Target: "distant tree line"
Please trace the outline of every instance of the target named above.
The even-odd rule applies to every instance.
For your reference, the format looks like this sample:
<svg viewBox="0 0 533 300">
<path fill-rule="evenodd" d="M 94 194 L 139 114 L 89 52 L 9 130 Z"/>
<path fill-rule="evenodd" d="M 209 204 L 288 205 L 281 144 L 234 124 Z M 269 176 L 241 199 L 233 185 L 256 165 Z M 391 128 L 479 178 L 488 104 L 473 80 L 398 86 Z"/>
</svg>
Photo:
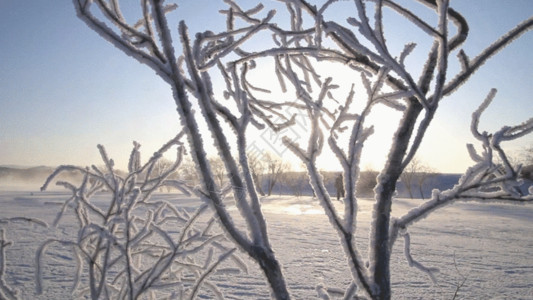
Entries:
<svg viewBox="0 0 533 300">
<path fill-rule="evenodd" d="M 269 152 L 259 155 L 250 155 L 250 164 L 253 178 L 258 192 L 263 196 L 270 196 L 274 194 L 293 195 L 297 197 L 314 195 L 305 171 L 295 170 L 288 161 Z M 398 188 L 402 192 L 397 196 L 401 197 L 418 198 L 424 199 L 428 191 L 437 185 L 436 179 L 439 174 L 419 159 L 415 158 L 406 169 L 401 178 L 401 183 Z M 370 167 L 361 172 L 361 176 L 357 183 L 357 193 L 359 197 L 369 198 L 374 196 L 374 191 L 377 181 L 378 172 Z M 172 178 L 186 181 L 190 184 L 195 185 L 199 184 L 199 179 L 194 169 L 194 164 L 190 158 L 185 160 L 181 168 L 171 175 Z M 223 186 L 228 184 L 223 162 L 217 157 L 210 158 L 212 171 L 219 184 Z M 335 196 L 337 192 L 335 181 L 341 173 L 337 171 L 324 171 L 320 172 L 323 177 L 325 185 L 330 195 Z M 171 161 L 162 160 L 162 164 L 167 164 Z"/>
</svg>

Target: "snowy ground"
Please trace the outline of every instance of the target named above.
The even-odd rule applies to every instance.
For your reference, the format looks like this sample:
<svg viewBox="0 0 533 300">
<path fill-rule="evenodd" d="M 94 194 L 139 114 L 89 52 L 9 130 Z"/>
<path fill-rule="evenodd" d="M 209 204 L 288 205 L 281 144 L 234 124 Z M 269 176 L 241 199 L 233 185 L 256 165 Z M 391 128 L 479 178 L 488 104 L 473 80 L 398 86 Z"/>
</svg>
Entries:
<svg viewBox="0 0 533 300">
<path fill-rule="evenodd" d="M 395 246 L 392 261 L 393 299 L 452 299 L 457 288 L 463 281 L 456 299 L 533 299 L 533 206 L 525 206 L 464 204 L 458 203 L 435 214 L 417 224 L 411 230 L 412 255 L 426 266 L 440 268 L 435 285 L 426 274 L 408 266 L 403 253 L 403 241 L 399 239 Z M 283 266 L 290 289 L 295 299 L 316 299 L 315 286 L 321 283 L 332 290 L 345 288 L 351 279 L 336 235 L 331 229 L 317 202 L 309 197 L 274 196 L 262 199 L 274 248 Z M 15 242 L 7 249 L 5 282 L 18 291 L 22 299 L 72 299 L 71 285 L 75 262 L 67 250 L 60 247 L 48 252 L 43 277 L 45 282 L 44 295 L 35 295 L 35 252 L 41 242 L 52 236 L 63 237 L 73 233 L 66 225 L 55 229 L 19 222 L 0 225 L 6 231 L 6 239 Z M 61 202 L 68 196 L 61 192 L 38 192 L 20 191 L 12 192 L 2 191 L 0 195 L 0 218 L 19 216 L 39 218 L 49 223 L 53 220 Z M 249 261 L 249 274 L 215 273 L 210 279 L 224 292 L 227 299 L 269 299 L 268 287 L 255 266 Z M 360 203 L 358 238 L 359 249 L 365 249 L 372 201 L 362 199 Z M 164 198 L 183 207 L 194 207 L 199 204 L 198 200 L 175 194 L 157 194 L 154 199 Z M 394 204 L 393 213 L 399 215 L 416 205 L 419 200 L 398 199 Z"/>
</svg>

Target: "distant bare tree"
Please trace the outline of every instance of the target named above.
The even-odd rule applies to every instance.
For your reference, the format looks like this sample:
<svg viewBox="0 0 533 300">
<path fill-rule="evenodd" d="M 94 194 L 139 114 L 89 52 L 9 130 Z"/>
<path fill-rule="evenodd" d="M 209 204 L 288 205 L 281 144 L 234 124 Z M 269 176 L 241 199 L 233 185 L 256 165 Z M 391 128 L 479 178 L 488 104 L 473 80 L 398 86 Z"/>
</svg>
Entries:
<svg viewBox="0 0 533 300">
<path fill-rule="evenodd" d="M 196 167 L 194 163 L 189 156 L 184 156 L 183 162 L 180 167 L 177 171 L 177 175 L 178 179 L 185 181 L 191 186 L 195 186 L 199 184 L 199 177 L 197 172 L 196 171 Z"/>
<path fill-rule="evenodd" d="M 210 166 L 211 164 L 211 169 L 215 178 L 217 182 L 220 187 L 223 187 L 226 181 L 227 176 L 226 175 L 226 170 L 224 166 L 224 162 L 218 157 L 213 157 L 209 159 Z"/>
<path fill-rule="evenodd" d="M 427 169 L 426 171 L 423 171 L 418 174 L 417 183 L 421 199 L 425 200 L 424 191 L 424 187 L 429 184 L 430 186 L 433 178 L 434 179 L 437 174 L 431 169 Z"/>
<path fill-rule="evenodd" d="M 158 174 L 162 174 L 166 171 L 171 167 L 172 167 L 174 163 L 170 160 L 162 157 L 156 163 L 154 167 L 154 172 Z M 176 176 L 177 171 L 170 173 L 168 177 L 172 177 Z"/>
<path fill-rule="evenodd" d="M 172 167 L 174 163 L 170 160 L 162 157 L 156 163 L 154 167 L 154 173 L 160 175 L 166 173 L 166 171 Z M 177 179 L 178 175 L 178 171 L 175 171 L 169 174 L 168 173 L 168 178 L 171 179 Z M 171 186 L 160 187 L 160 191 L 163 191 L 164 188 L 168 193 L 172 190 Z"/>
<path fill-rule="evenodd" d="M 414 184 L 418 188 L 421 198 L 424 199 L 423 189 L 425 181 L 430 178 L 432 174 L 432 169 L 426 164 L 420 160 L 415 156 L 408 165 L 400 177 L 402 182 L 407 190 L 411 199 L 415 198 L 414 197 L 412 189 Z"/>
<path fill-rule="evenodd" d="M 412 184 L 416 175 L 416 172 L 418 172 L 419 162 L 414 158 L 409 164 L 404 171 L 401 176 L 401 180 L 406 188 L 408 192 L 411 199 L 413 199 L 412 186 Z"/>
<path fill-rule="evenodd" d="M 274 188 L 279 182 L 283 177 L 284 174 L 290 170 L 290 165 L 282 160 L 281 158 L 275 156 L 271 153 L 267 151 L 262 157 L 266 167 L 267 194 L 269 196 L 271 195 Z"/>
<path fill-rule="evenodd" d="M 261 159 L 261 155 L 256 154 L 248 153 L 247 157 L 249 162 L 250 168 L 255 186 L 258 192 L 261 196 L 264 196 L 265 194 L 262 187 L 265 169 L 265 164 Z"/>
</svg>

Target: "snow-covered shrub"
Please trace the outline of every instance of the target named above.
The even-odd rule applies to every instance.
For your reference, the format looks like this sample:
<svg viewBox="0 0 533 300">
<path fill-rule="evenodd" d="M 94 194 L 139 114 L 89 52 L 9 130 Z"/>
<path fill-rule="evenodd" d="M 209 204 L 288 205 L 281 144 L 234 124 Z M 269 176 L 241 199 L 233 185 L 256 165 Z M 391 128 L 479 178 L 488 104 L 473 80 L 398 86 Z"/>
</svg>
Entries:
<svg viewBox="0 0 533 300">
<path fill-rule="evenodd" d="M 48 178 L 41 190 L 45 190 L 58 174 L 67 170 L 74 170 L 83 174 L 83 181 L 78 185 L 62 181 L 55 183 L 71 191 L 72 195 L 63 205 L 54 222 L 55 227 L 66 217 L 76 220 L 77 234 L 74 240 L 49 239 L 43 242 L 37 253 L 36 277 L 39 294 L 44 284 L 42 266 L 47 263 L 47 251 L 50 245 L 57 244 L 71 247 L 77 270 L 72 286 L 74 298 L 109 299 L 160 299 L 166 297 L 182 299 L 188 298 L 193 299 L 199 292 L 200 288 L 204 289 L 203 294 L 223 298 L 215 284 L 209 282 L 208 277 L 223 261 L 231 257 L 237 259 L 234 254 L 235 248 L 227 248 L 223 234 L 217 231 L 216 222 L 205 203 L 193 212 L 180 208 L 179 203 L 168 200 L 152 200 L 151 195 L 167 185 L 189 194 L 194 191 L 183 182 L 167 178 L 177 170 L 182 160 L 184 148 L 179 141 L 183 133 L 179 135 L 161 148 L 145 164 L 141 164 L 139 144 L 135 142 L 130 157 L 127 175 L 119 175 L 103 146 L 98 146 L 106 169 L 95 167 L 85 169 L 74 166 L 61 166 Z M 177 146 L 176 161 L 162 170 L 158 160 L 173 146 Z M 2 238 L 0 253 L 5 245 Z M 8 294 L 9 290 L 0 286 Z"/>
</svg>

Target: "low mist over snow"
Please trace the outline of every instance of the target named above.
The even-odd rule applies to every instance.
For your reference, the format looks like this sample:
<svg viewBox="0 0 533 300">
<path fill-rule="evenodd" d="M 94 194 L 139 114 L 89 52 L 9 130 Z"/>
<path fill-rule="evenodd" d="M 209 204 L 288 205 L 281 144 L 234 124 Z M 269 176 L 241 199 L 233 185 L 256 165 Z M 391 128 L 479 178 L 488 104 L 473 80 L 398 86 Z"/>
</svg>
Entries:
<svg viewBox="0 0 533 300">
<path fill-rule="evenodd" d="M 38 190 L 43 184 L 48 176 L 54 172 L 55 168 L 45 166 L 29 167 L 7 166 L 0 166 L 0 190 Z M 62 180 L 71 180 L 75 182 L 81 181 L 81 176 L 75 172 L 62 174 L 60 178 Z"/>
</svg>

